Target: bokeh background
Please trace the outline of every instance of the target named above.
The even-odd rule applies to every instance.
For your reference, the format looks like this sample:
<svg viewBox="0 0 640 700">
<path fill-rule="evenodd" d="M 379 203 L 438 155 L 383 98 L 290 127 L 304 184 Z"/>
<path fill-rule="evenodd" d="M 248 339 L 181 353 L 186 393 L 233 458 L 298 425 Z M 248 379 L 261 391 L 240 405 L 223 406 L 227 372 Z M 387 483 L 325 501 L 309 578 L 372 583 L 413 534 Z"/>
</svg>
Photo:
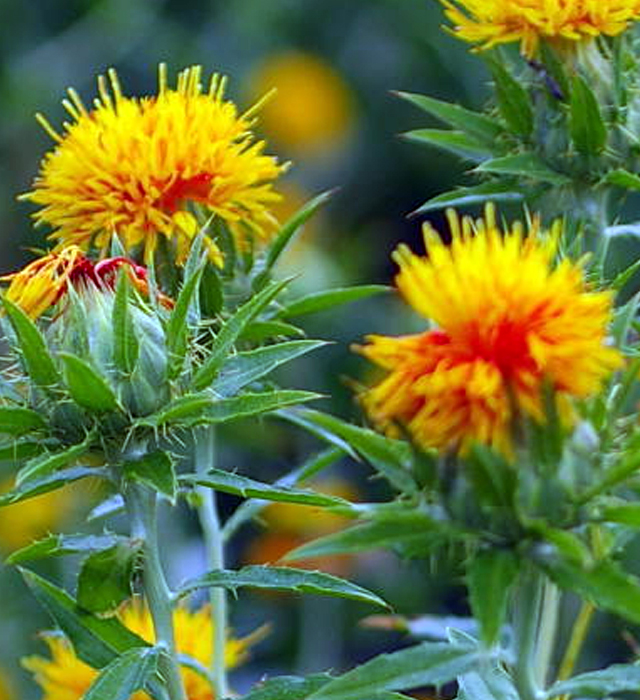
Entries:
<svg viewBox="0 0 640 700">
<path fill-rule="evenodd" d="M 420 221 L 408 215 L 428 198 L 468 179 L 465 166 L 451 156 L 413 146 L 400 138 L 399 133 L 427 124 L 427 118 L 392 94 L 394 90 L 420 92 L 479 108 L 489 93 L 483 63 L 442 30 L 443 15 L 437 0 L 69 0 L 0 1 L 0 272 L 8 272 L 30 259 L 30 249 L 44 247 L 46 232 L 32 229 L 29 204 L 17 202 L 16 195 L 27 190 L 51 141 L 32 118 L 40 110 L 57 127 L 66 117 L 60 102 L 68 85 L 75 87 L 88 104 L 95 96 L 95 76 L 115 66 L 126 94 L 154 93 L 158 62 L 167 62 L 170 72 L 195 63 L 230 76 L 228 94 L 244 108 L 275 86 L 279 91 L 265 106 L 257 129 L 270 143 L 269 151 L 293 163 L 280 188 L 285 196 L 280 214 L 284 217 L 312 195 L 339 187 L 328 207 L 306 229 L 283 263 L 282 273 L 300 275 L 295 284 L 299 292 L 349 284 L 391 281 L 394 269 L 389 256 L 400 240 L 420 248 Z M 360 621 L 373 610 L 327 599 L 242 594 L 232 613 L 232 624 L 240 635 L 268 622 L 271 634 L 254 649 L 251 661 L 232 676 L 236 690 L 243 691 L 264 675 L 345 668 L 376 653 L 406 644 L 410 639 L 387 620 Z M 418 322 L 390 295 L 313 317 L 305 325 L 310 336 L 334 340 L 334 345 L 298 362 L 282 379 L 283 383 L 328 393 L 323 409 L 360 421 L 350 386 L 367 375 L 367 366 L 348 349 L 369 332 L 399 333 L 412 331 Z M 390 554 L 375 553 L 356 559 L 319 562 L 320 567 L 350 577 L 384 595 L 401 615 L 466 615 L 467 608 L 456 564 L 460 553 L 425 563 L 402 563 Z M 13 571 L 0 570 L 0 664 L 11 690 L 0 687 L 0 698 L 39 698 L 39 691 L 19 665 L 21 655 L 45 651 L 35 632 L 50 624 Z M 220 465 L 269 480 L 291 470 L 321 446 L 314 439 L 274 421 L 242 425 L 223 435 Z M 0 550 L 5 553 L 51 530 L 75 531 L 99 496 L 95 488 L 82 487 L 0 511 Z M 265 527 L 253 526 L 241 531 L 229 550 L 232 564 L 275 561 L 297 542 L 344 525 L 338 518 L 322 518 L 299 507 L 271 508 L 264 516 Z M 166 526 L 167 556 L 174 581 L 199 572 L 204 565 L 195 518 L 185 509 Z M 388 498 L 384 483 L 372 481 L 365 465 L 343 461 L 315 483 L 322 489 L 364 500 Z M 73 560 L 49 564 L 42 573 L 72 586 Z M 614 657 L 625 645 L 616 629 L 606 637 L 606 655 Z M 239 503 L 229 497 L 222 504 L 227 514 Z M 2 465 L 2 479 L 10 477 L 10 465 Z M 423 629 L 434 627 L 427 617 L 420 621 Z"/>
</svg>

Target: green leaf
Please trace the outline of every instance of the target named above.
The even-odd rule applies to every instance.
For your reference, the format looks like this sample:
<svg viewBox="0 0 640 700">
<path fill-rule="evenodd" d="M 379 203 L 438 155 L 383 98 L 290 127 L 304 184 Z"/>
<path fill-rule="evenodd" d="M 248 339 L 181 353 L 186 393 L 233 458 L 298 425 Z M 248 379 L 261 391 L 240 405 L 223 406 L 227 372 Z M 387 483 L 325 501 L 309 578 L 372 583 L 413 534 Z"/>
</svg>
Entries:
<svg viewBox="0 0 640 700">
<path fill-rule="evenodd" d="M 0 406 L 0 433 L 18 436 L 36 430 L 45 428 L 46 424 L 41 415 L 34 411 L 26 408 L 20 407 Z"/>
<path fill-rule="evenodd" d="M 84 609 L 94 613 L 106 613 L 114 610 L 132 595 L 132 579 L 135 567 L 139 559 L 141 552 L 142 542 L 128 541 L 119 541 L 114 545 L 103 550 L 95 552 L 88 557 L 83 564 L 78 579 L 77 603 Z"/>
<path fill-rule="evenodd" d="M 217 469 L 211 469 L 205 475 L 189 474 L 180 477 L 180 482 L 192 485 L 198 485 L 247 498 L 256 498 L 273 501 L 286 502 L 312 506 L 327 507 L 342 505 L 348 505 L 348 502 L 341 498 L 308 490 L 282 486 L 273 486 L 236 474 Z"/>
<path fill-rule="evenodd" d="M 41 442 L 34 442 L 30 440 L 11 440 L 0 444 L 0 461 L 6 460 L 16 462 L 36 456 L 42 453 L 47 447 Z"/>
<path fill-rule="evenodd" d="M 97 468 L 89 468 L 80 466 L 65 469 L 36 478 L 30 480 L 5 493 L 0 496 L 0 507 L 10 505 L 60 488 L 72 482 L 86 478 L 108 478 L 109 474 L 105 469 Z"/>
<path fill-rule="evenodd" d="M 114 363 L 117 369 L 128 375 L 134 371 L 139 355 L 139 344 L 136 334 L 129 305 L 131 301 L 129 276 L 124 271 L 119 274 L 112 314 L 113 332 L 113 343 Z"/>
<path fill-rule="evenodd" d="M 197 296 L 205 266 L 201 266 L 186 279 L 178 297 L 167 326 L 166 335 L 166 344 L 168 355 L 167 375 L 170 380 L 179 376 L 183 368 L 188 346 L 189 327 L 187 317 L 194 300 Z"/>
<path fill-rule="evenodd" d="M 146 454 L 138 459 L 125 461 L 122 466 L 127 478 L 146 484 L 169 498 L 171 502 L 175 502 L 177 491 L 177 480 L 172 457 L 165 451 L 159 450 Z"/>
<path fill-rule="evenodd" d="M 460 188 L 434 197 L 430 199 L 411 214 L 418 215 L 447 207 L 465 207 L 484 203 L 489 201 L 498 202 L 506 202 L 521 201 L 524 197 L 522 193 L 514 191 L 514 185 L 503 182 L 488 182 L 472 187 Z"/>
<path fill-rule="evenodd" d="M 605 183 L 615 185 L 628 190 L 640 191 L 640 176 L 623 169 L 617 169 L 608 173 L 603 180 Z"/>
<path fill-rule="evenodd" d="M 145 648 L 130 649 L 107 665 L 83 696 L 83 700 L 129 700 L 133 693 L 139 690 L 144 690 L 148 682 L 156 676 L 161 656 L 164 652 L 157 647 Z"/>
<path fill-rule="evenodd" d="M 253 416 L 263 413 L 321 398 L 321 396 L 311 392 L 291 390 L 281 390 L 256 393 L 247 393 L 235 397 L 223 399 L 216 399 L 210 396 L 205 399 L 200 395 L 187 396 L 170 403 L 166 408 L 155 414 L 140 419 L 137 424 L 157 427 L 171 423 L 185 427 L 193 427 L 197 425 L 216 424 Z"/>
<path fill-rule="evenodd" d="M 258 315 L 261 311 L 267 307 L 288 284 L 289 280 L 270 283 L 262 290 L 243 305 L 224 323 L 213 342 L 208 356 L 193 378 L 192 387 L 198 391 L 208 387 L 216 376 L 220 368 L 228 356 L 238 338 L 244 330 Z"/>
<path fill-rule="evenodd" d="M 63 362 L 65 381 L 72 399 L 81 407 L 93 412 L 108 412 L 121 410 L 115 394 L 106 381 L 95 369 L 85 361 L 78 357 L 69 353 L 61 352 L 57 354 Z"/>
<path fill-rule="evenodd" d="M 387 438 L 373 431 L 349 424 L 331 415 L 308 409 L 278 411 L 279 416 L 315 433 L 323 440 L 333 435 L 340 439 L 335 444 L 341 448 L 345 442 L 371 464 L 394 486 L 402 492 L 413 493 L 417 492 L 417 486 L 412 475 L 413 456 L 411 447 L 403 441 Z"/>
<path fill-rule="evenodd" d="M 528 93 L 516 79 L 497 61 L 490 61 L 489 65 L 494 79 L 497 101 L 500 112 L 508 126 L 518 136 L 526 138 L 530 136 L 533 130 L 533 111 Z"/>
<path fill-rule="evenodd" d="M 281 365 L 327 344 L 323 341 L 307 340 L 299 340 L 281 343 L 256 349 L 251 351 L 239 353 L 228 360 L 222 366 L 219 374 L 211 386 L 212 391 L 222 396 L 231 396 L 249 384 L 265 376 Z"/>
<path fill-rule="evenodd" d="M 407 141 L 422 145 L 438 148 L 452 153 L 464 159 L 474 162 L 481 162 L 490 158 L 494 155 L 491 148 L 461 131 L 455 131 L 423 128 L 406 132 L 401 135 Z"/>
<path fill-rule="evenodd" d="M 598 607 L 618 615 L 636 624 L 640 624 L 640 582 L 637 578 L 626 573 L 614 561 L 600 561 L 592 566 L 580 566 L 572 562 L 556 558 L 540 562 L 547 574 L 560 586 L 565 589 L 572 590 L 593 603 Z"/>
<path fill-rule="evenodd" d="M 610 697 L 615 693 L 630 691 L 637 693 L 640 686 L 640 667 L 627 664 L 611 665 L 606 669 L 580 674 L 568 680 L 555 683 L 549 690 L 547 694 L 549 698 L 564 695 L 595 698 Z"/>
<path fill-rule="evenodd" d="M 634 503 L 626 503 L 618 505 L 606 505 L 598 508 L 597 520 L 606 522 L 621 523 L 629 526 L 633 528 L 640 528 L 640 504 Z"/>
<path fill-rule="evenodd" d="M 240 336 L 238 340 L 254 343 L 261 343 L 269 339 L 283 337 L 300 337 L 305 335 L 303 330 L 291 324 L 278 321 L 257 321 L 248 325 Z"/>
<path fill-rule="evenodd" d="M 120 542 L 127 540 L 123 536 L 109 533 L 101 535 L 71 535 L 53 534 L 30 544 L 14 552 L 6 559 L 6 563 L 14 565 L 49 557 L 55 557 L 99 551 L 111 547 Z"/>
<path fill-rule="evenodd" d="M 178 590 L 178 596 L 182 597 L 202 588 L 221 587 L 234 591 L 238 588 L 245 587 L 286 591 L 340 597 L 381 606 L 388 607 L 384 600 L 375 594 L 355 584 L 331 575 L 315 571 L 307 571 L 286 567 L 260 566 L 246 566 L 236 571 L 228 570 L 211 571 L 180 586 Z"/>
<path fill-rule="evenodd" d="M 334 194 L 336 190 L 331 190 L 320 194 L 304 205 L 282 226 L 269 246 L 263 269 L 254 279 L 252 285 L 255 292 L 262 289 L 268 281 L 271 272 L 275 264 L 292 239 L 304 225 Z"/>
<path fill-rule="evenodd" d="M 391 691 L 416 688 L 427 685 L 439 686 L 451 681 L 473 669 L 478 663 L 478 653 L 467 646 L 459 646 L 447 643 L 427 642 L 393 653 L 378 656 L 330 682 L 311 695 L 309 700 L 362 700 L 382 691 Z"/>
<path fill-rule="evenodd" d="M 89 445 L 85 442 L 79 444 L 62 451 L 50 453 L 41 454 L 30 460 L 20 469 L 16 476 L 16 485 L 20 486 L 53 473 L 72 464 L 89 451 Z"/>
<path fill-rule="evenodd" d="M 320 312 L 337 306 L 366 298 L 382 293 L 391 292 L 392 288 L 382 285 L 363 285 L 347 288 L 335 289 L 313 293 L 291 302 L 282 308 L 277 315 L 281 318 L 291 318 Z"/>
<path fill-rule="evenodd" d="M 44 337 L 33 321 L 24 313 L 20 307 L 14 304 L 5 297 L 1 297 L 2 302 L 16 334 L 27 372 L 34 383 L 39 386 L 47 388 L 59 383 L 60 377 L 50 354 Z"/>
<path fill-rule="evenodd" d="M 478 672 L 467 673 L 458 679 L 458 683 L 461 690 L 469 700 L 520 700 L 520 696 L 511 679 L 503 669 L 498 667 L 492 668 L 490 667 Z"/>
<path fill-rule="evenodd" d="M 475 172 L 487 172 L 502 175 L 510 175 L 537 180 L 555 185 L 569 184 L 572 180 L 567 176 L 552 169 L 537 155 L 532 153 L 522 153 L 493 159 L 482 163 L 475 168 Z"/>
<path fill-rule="evenodd" d="M 476 554 L 467 569 L 467 579 L 470 597 L 471 607 L 480 625 L 482 639 L 487 646 L 492 646 L 496 641 L 504 623 L 508 604 L 510 591 L 518 572 L 518 563 L 516 558 L 510 550 L 489 549 Z"/>
<path fill-rule="evenodd" d="M 571 81 L 570 124 L 571 137 L 577 150 L 584 155 L 597 155 L 604 149 L 607 139 L 607 129 L 596 96 L 583 78 L 579 75 L 575 75 Z"/>
<path fill-rule="evenodd" d="M 439 536 L 443 535 L 444 524 L 437 522 L 427 514 L 416 511 L 395 512 L 390 518 L 359 523 L 342 531 L 318 538 L 287 553 L 285 560 L 296 560 L 340 554 L 349 554 L 381 548 L 392 548 L 406 544 L 417 544 L 428 539 L 429 534 L 434 532 Z"/>
<path fill-rule="evenodd" d="M 95 668 L 101 668 L 109 664 L 112 660 L 130 649 L 138 647 L 149 647 L 145 641 L 122 625 L 115 617 L 105 618 L 98 617 L 80 608 L 74 599 L 61 589 L 32 572 L 22 569 L 21 573 L 30 589 L 40 604 L 44 607 L 71 642 L 77 655 L 81 660 Z"/>
<path fill-rule="evenodd" d="M 488 145 L 494 145 L 496 141 L 504 132 L 503 127 L 485 115 L 462 107 L 458 105 L 445 102 L 430 97 L 412 93 L 402 92 L 396 92 L 399 97 L 408 101 L 432 116 L 449 125 Z"/>
<path fill-rule="evenodd" d="M 317 674 L 307 677 L 283 676 L 269 679 L 259 682 L 248 694 L 243 696 L 243 700 L 305 700 L 310 695 L 321 688 L 333 679 L 329 674 Z"/>
</svg>

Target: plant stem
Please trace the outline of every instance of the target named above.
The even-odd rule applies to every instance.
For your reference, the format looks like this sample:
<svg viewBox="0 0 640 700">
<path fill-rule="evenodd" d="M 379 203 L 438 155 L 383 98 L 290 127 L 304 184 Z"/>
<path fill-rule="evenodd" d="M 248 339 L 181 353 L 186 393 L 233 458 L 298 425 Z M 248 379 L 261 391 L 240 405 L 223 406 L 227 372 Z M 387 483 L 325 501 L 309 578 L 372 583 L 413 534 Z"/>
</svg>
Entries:
<svg viewBox="0 0 640 700">
<path fill-rule="evenodd" d="M 213 650 L 211 667 L 214 682 L 215 698 L 221 700 L 229 695 L 225 661 L 227 626 L 227 596 L 224 588 L 211 588 L 210 595 L 213 624 Z M 198 512 L 203 534 L 207 556 L 208 568 L 212 571 L 224 569 L 224 542 L 217 508 L 215 491 L 205 487 L 198 487 L 199 501 Z M 196 471 L 201 474 L 205 473 L 214 466 L 215 456 L 215 429 L 210 426 L 202 429 L 196 434 L 195 459 Z"/>
<path fill-rule="evenodd" d="M 560 666 L 558 677 L 560 681 L 568 679 L 572 674 L 587 636 L 591 621 L 596 609 L 592 603 L 586 601 L 583 602 L 579 613 L 574 623 L 570 640 Z"/>
<path fill-rule="evenodd" d="M 538 681 L 542 688 L 545 688 L 548 680 L 549 670 L 553 657 L 554 644 L 556 637 L 560 598 L 560 592 L 556 585 L 545 578 L 543 585 L 542 609 L 537 644 L 538 648 L 536 672 Z"/>
<path fill-rule="evenodd" d="M 540 575 L 528 566 L 521 571 L 518 589 L 515 596 L 514 613 L 514 625 L 516 640 L 516 661 L 514 671 L 514 678 L 518 692 L 522 700 L 538 700 L 539 690 L 536 674 L 536 666 L 538 625 L 542 592 Z"/>
<path fill-rule="evenodd" d="M 522 700 L 539 700 L 544 694 L 550 665 L 553 658 L 554 644 L 556 633 L 560 592 L 544 575 L 530 566 L 525 566 L 521 572 L 519 586 L 515 597 L 514 624 L 516 639 L 516 658 L 514 677 L 518 691 Z"/>
<path fill-rule="evenodd" d="M 173 597 L 166 580 L 160 558 L 157 531 L 157 495 L 154 490 L 142 484 L 130 483 L 128 487 L 125 496 L 130 518 L 132 537 L 143 541 L 144 569 L 144 592 L 153 620 L 156 645 L 163 648 L 165 652 L 161 657 L 161 671 L 166 683 L 166 687 L 170 700 L 187 700 L 182 680 L 175 643 L 173 623 Z"/>
</svg>

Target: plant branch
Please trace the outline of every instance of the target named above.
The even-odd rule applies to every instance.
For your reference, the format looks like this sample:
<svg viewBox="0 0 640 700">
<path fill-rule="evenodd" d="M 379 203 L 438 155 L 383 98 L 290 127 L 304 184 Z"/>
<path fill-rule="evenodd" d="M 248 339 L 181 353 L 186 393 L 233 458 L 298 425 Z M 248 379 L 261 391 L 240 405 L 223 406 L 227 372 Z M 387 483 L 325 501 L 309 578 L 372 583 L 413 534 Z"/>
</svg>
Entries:
<svg viewBox="0 0 640 700">
<path fill-rule="evenodd" d="M 213 649 L 211 669 L 214 683 L 215 697 L 221 699 L 229 695 L 225 661 L 225 655 L 227 628 L 227 596 L 224 588 L 211 588 L 210 595 L 213 624 Z M 217 508 L 215 491 L 205 487 L 198 487 L 197 491 L 199 498 L 198 512 L 205 544 L 209 571 L 224 570 L 224 542 Z M 215 429 L 211 427 L 204 427 L 196 435 L 195 460 L 196 472 L 203 474 L 213 467 L 215 462 Z"/>
<path fill-rule="evenodd" d="M 144 592 L 153 620 L 156 645 L 163 648 L 166 653 L 161 656 L 161 673 L 164 678 L 170 700 L 187 700 L 182 680 L 175 642 L 173 623 L 173 597 L 166 581 L 160 557 L 157 533 L 157 495 L 154 490 L 142 484 L 130 483 L 124 495 L 130 516 L 131 532 L 133 537 L 143 542 L 144 567 Z"/>
</svg>

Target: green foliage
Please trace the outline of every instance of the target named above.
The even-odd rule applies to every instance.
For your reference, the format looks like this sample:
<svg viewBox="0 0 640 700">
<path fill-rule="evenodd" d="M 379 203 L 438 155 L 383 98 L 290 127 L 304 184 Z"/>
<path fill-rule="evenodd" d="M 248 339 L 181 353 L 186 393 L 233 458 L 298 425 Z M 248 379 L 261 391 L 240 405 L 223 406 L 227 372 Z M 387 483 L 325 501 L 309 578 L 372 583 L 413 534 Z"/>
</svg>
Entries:
<svg viewBox="0 0 640 700">
<path fill-rule="evenodd" d="M 532 134 L 534 122 L 534 117 L 529 96 L 526 90 L 519 81 L 515 79 L 503 65 L 497 61 L 491 61 L 489 65 L 494 79 L 497 103 L 502 117 L 510 130 L 518 136 L 526 139 Z"/>
<path fill-rule="evenodd" d="M 145 484 L 167 497 L 171 502 L 175 502 L 177 491 L 177 479 L 174 467 L 174 461 L 168 453 L 160 450 L 148 452 L 137 459 L 124 461 L 122 467 L 124 475 L 129 479 Z"/>
<path fill-rule="evenodd" d="M 315 492 L 311 490 L 294 488 L 285 486 L 272 486 L 238 474 L 217 469 L 211 469 L 204 475 L 190 474 L 180 476 L 180 482 L 184 484 L 204 486 L 219 491 L 234 494 L 246 498 L 257 498 L 271 501 L 295 503 L 302 505 L 325 507 L 347 505 L 346 501 L 341 498 Z"/>
<path fill-rule="evenodd" d="M 472 557 L 469 563 L 467 575 L 471 606 L 475 617 L 480 624 L 482 639 L 487 646 L 494 645 L 505 621 L 510 591 L 518 572 L 518 562 L 513 553 L 507 550 L 494 549 L 482 551 Z"/>
<path fill-rule="evenodd" d="M 221 366 L 220 373 L 210 386 L 211 390 L 221 396 L 232 396 L 248 385 L 269 374 L 278 367 L 325 345 L 324 341 L 304 340 L 299 340 L 280 343 L 233 355 Z"/>
<path fill-rule="evenodd" d="M 278 313 L 278 318 L 293 318 L 328 310 L 343 304 L 367 298 L 382 293 L 390 292 L 390 288 L 382 285 L 363 285 L 361 286 L 316 292 L 288 303 Z"/>
<path fill-rule="evenodd" d="M 156 647 L 130 649 L 106 666 L 101 672 L 84 696 L 84 700 L 128 700 L 134 692 L 145 689 L 150 681 L 156 677 L 159 669 L 159 661 L 163 651 Z"/>
<path fill-rule="evenodd" d="M 310 700 L 360 700 L 382 691 L 406 690 L 428 685 L 440 686 L 473 669 L 480 661 L 478 650 L 465 645 L 426 642 L 391 654 L 380 655 L 324 685 L 309 697 Z"/>
<path fill-rule="evenodd" d="M 375 594 L 357 585 L 331 575 L 315 571 L 308 571 L 284 567 L 250 565 L 236 571 L 224 570 L 212 571 L 181 585 L 177 595 L 184 596 L 196 590 L 214 587 L 222 587 L 233 591 L 242 587 L 277 590 L 299 593 L 309 593 L 349 599 L 376 605 L 383 607 L 388 607 L 387 603 Z"/>
<path fill-rule="evenodd" d="M 112 612 L 123 602 L 131 597 L 132 591 L 131 582 L 133 574 L 141 553 L 141 542 L 124 540 L 100 551 L 92 553 L 83 563 L 78 579 L 77 602 L 83 609 L 96 614 Z"/>
<path fill-rule="evenodd" d="M 629 692 L 637 692 L 640 685 L 640 667 L 628 665 L 614 665 L 605 669 L 578 675 L 569 680 L 559 682 L 550 687 L 548 694 L 549 698 L 560 696 L 583 697 L 593 698 L 610 697 L 613 693 Z"/>
<path fill-rule="evenodd" d="M 597 155 L 602 152 L 606 144 L 608 133 L 597 99 L 590 87 L 582 77 L 578 75 L 571 80 L 570 129 L 573 142 L 577 150 L 584 155 Z"/>
<path fill-rule="evenodd" d="M 417 487 L 412 475 L 413 455 L 410 445 L 402 441 L 387 438 L 371 430 L 357 427 L 328 414 L 307 409 L 279 411 L 277 415 L 300 426 L 339 447 L 347 446 L 372 464 L 377 471 L 399 490 L 406 493 L 416 493 Z"/>
<path fill-rule="evenodd" d="M 17 565 L 47 557 L 56 557 L 74 554 L 81 554 L 102 551 L 126 540 L 127 539 L 119 535 L 107 533 L 100 535 L 51 535 L 30 544 L 12 553 L 6 560 L 7 564 Z"/>
<path fill-rule="evenodd" d="M 45 338 L 32 320 L 17 306 L 2 296 L 2 303 L 14 329 L 25 368 L 31 379 L 38 387 L 49 388 L 60 382 L 60 376 L 55 366 L 54 361 L 49 352 Z"/>
<path fill-rule="evenodd" d="M 126 628 L 115 618 L 98 617 L 80 607 L 74 599 L 62 590 L 30 571 L 20 570 L 32 593 L 49 614 L 71 642 L 77 655 L 81 660 L 95 668 L 102 668 L 129 650 L 140 647 L 148 647 L 147 643 Z"/>
</svg>

